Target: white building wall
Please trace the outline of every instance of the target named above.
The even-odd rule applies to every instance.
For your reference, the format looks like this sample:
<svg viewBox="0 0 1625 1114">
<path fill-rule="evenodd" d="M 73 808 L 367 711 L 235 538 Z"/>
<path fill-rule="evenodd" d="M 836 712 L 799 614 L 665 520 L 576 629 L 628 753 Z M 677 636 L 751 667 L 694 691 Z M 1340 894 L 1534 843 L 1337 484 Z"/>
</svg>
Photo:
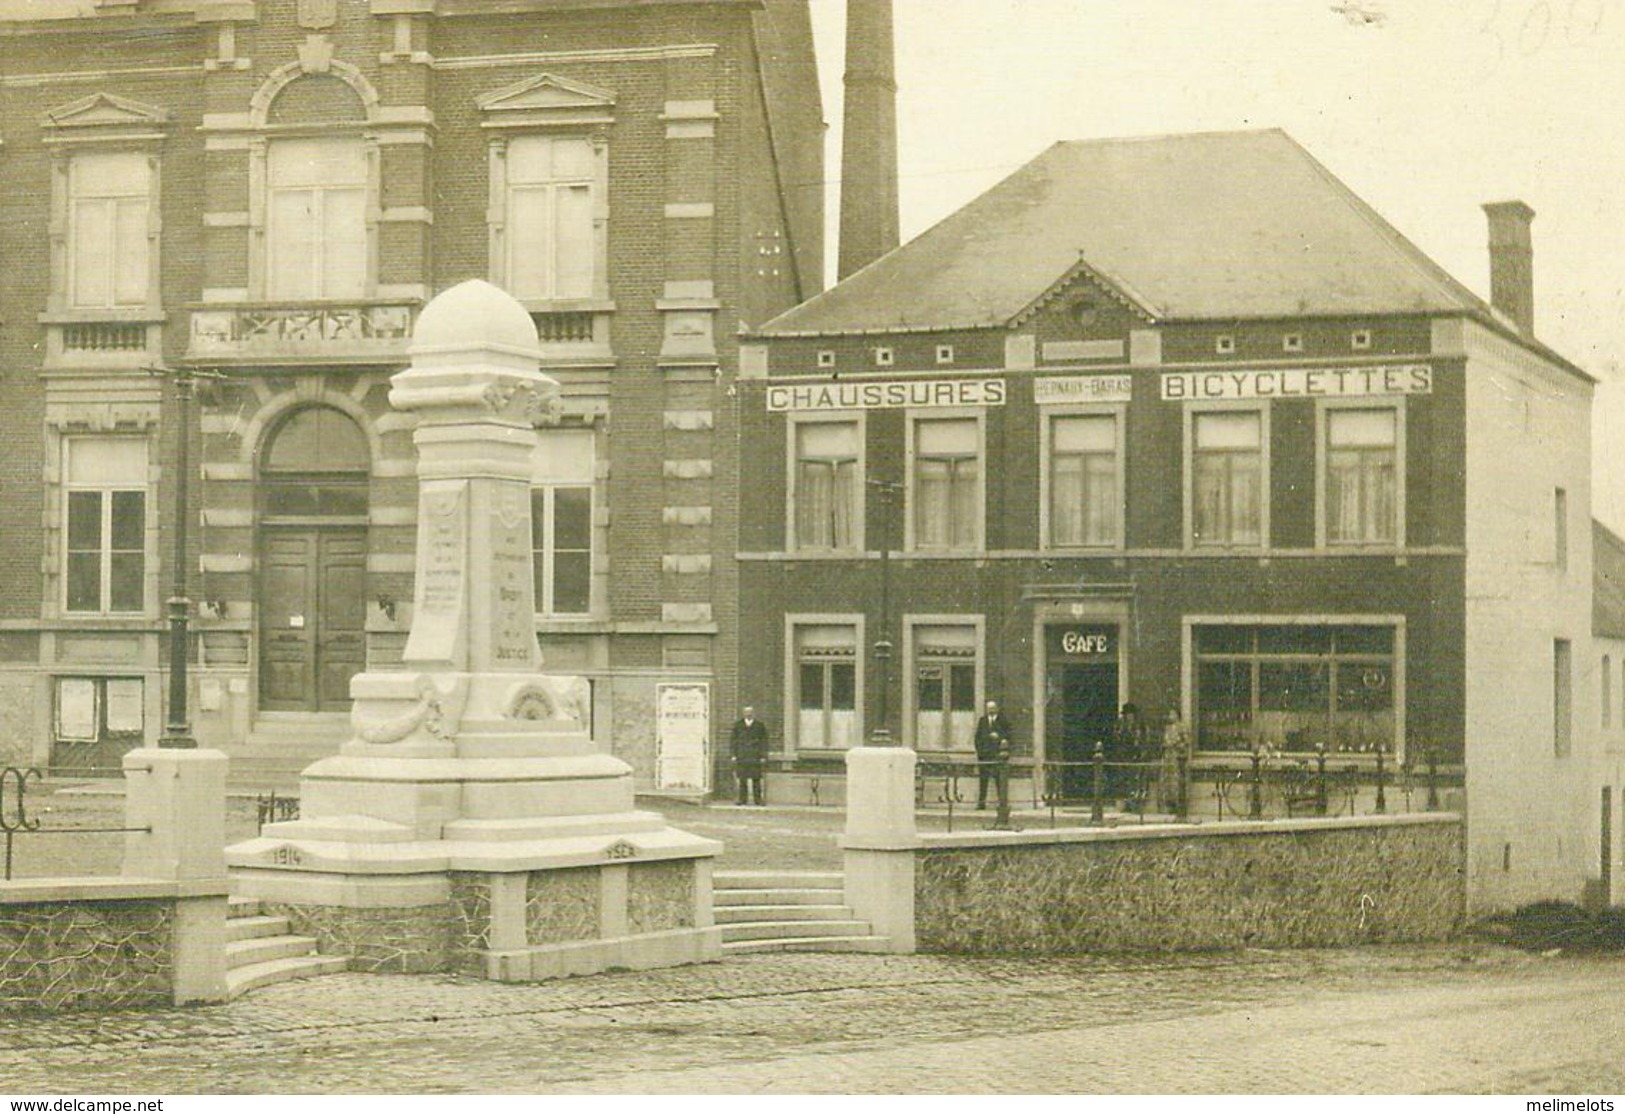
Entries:
<svg viewBox="0 0 1625 1114">
<path fill-rule="evenodd" d="M 1592 760 L 1586 835 L 1593 850 L 1585 873 L 1594 886 L 1594 896 L 1615 906 L 1625 906 L 1625 797 L 1625 688 L 1625 638 L 1598 637 L 1593 642 L 1591 669 L 1597 677 L 1595 718 L 1599 729 L 1600 743 Z M 1606 831 L 1602 815 L 1605 787 L 1609 814 Z M 1609 674 L 1606 685 L 1601 680 L 1605 662 Z M 1603 716 L 1602 703 L 1605 695 L 1609 706 L 1607 715 Z M 1603 855 L 1608 856 L 1608 870 L 1604 872 Z"/>
<path fill-rule="evenodd" d="M 1465 731 L 1469 904 L 1474 911 L 1511 907 L 1540 899 L 1579 900 L 1596 862 L 1589 786 L 1600 742 L 1591 618 L 1590 412 L 1592 385 L 1473 322 L 1440 322 L 1435 329 L 1435 352 L 1466 354 L 1466 530 Z M 1572 649 L 1572 723 L 1568 756 L 1560 758 L 1555 747 L 1554 642 L 1566 638 Z M 1555 506 L 1557 489 L 1566 492 L 1566 543 L 1561 554 Z"/>
</svg>

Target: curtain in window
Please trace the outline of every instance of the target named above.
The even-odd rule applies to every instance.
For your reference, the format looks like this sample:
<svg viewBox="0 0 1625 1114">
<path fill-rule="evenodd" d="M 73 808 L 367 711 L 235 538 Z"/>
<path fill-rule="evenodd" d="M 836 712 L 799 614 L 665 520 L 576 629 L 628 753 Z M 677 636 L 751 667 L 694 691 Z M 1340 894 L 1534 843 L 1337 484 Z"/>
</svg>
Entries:
<svg viewBox="0 0 1625 1114">
<path fill-rule="evenodd" d="M 978 464 L 979 442 L 977 423 L 972 419 L 932 419 L 915 423 L 915 545 L 924 548 L 973 548 L 979 543 L 979 468 Z"/>
<path fill-rule="evenodd" d="M 1198 544 L 1250 545 L 1262 541 L 1262 492 L 1261 417 L 1257 412 L 1221 412 L 1194 415 L 1193 429 L 1193 533 Z"/>
<path fill-rule="evenodd" d="M 1334 410 L 1327 413 L 1327 476 L 1326 509 L 1328 541 L 1376 543 L 1393 542 L 1397 537 L 1397 492 L 1396 413 L 1392 410 Z"/>
<path fill-rule="evenodd" d="M 1116 418 L 1110 415 L 1056 417 L 1052 429 L 1050 542 L 1059 546 L 1112 544 L 1117 537 Z"/>
</svg>

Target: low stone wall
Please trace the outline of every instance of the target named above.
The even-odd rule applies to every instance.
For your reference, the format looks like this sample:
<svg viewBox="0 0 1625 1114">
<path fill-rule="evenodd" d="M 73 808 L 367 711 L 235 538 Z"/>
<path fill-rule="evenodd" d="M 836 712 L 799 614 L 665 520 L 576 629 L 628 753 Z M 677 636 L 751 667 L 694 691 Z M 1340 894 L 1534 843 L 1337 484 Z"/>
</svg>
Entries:
<svg viewBox="0 0 1625 1114">
<path fill-rule="evenodd" d="M 171 1004 L 175 977 L 176 886 L 159 882 L 145 884 L 119 879 L 34 880 L 0 884 L 0 1012 L 99 1010 Z"/>
<path fill-rule="evenodd" d="M 914 925 L 918 951 L 951 953 L 1052 953 L 1203 950 L 1245 947 L 1311 947 L 1447 939 L 1460 930 L 1464 918 L 1463 830 L 1460 818 L 1446 813 L 1399 816 L 1129 827 L 1110 829 L 920 836 L 914 863 Z"/>
</svg>

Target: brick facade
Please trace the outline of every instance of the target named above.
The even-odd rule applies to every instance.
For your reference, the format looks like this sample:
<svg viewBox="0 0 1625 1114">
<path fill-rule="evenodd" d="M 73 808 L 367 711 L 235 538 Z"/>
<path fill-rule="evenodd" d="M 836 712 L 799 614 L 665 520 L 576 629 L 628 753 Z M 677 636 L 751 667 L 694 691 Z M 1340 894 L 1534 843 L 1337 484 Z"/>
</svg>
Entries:
<svg viewBox="0 0 1625 1114">
<path fill-rule="evenodd" d="M 657 784 L 654 691 L 665 680 L 709 684 L 713 724 L 725 726 L 735 699 L 732 558 L 738 510 L 732 456 L 738 323 L 759 323 L 820 289 L 822 201 L 822 117 L 805 2 L 614 3 L 537 0 L 490 14 L 474 3 L 262 3 L 134 5 L 85 16 L 0 22 L 1 224 L 12 278 L 0 290 L 0 395 L 9 449 L 0 461 L 0 567 L 17 587 L 0 605 L 0 670 L 28 692 L 33 738 L 7 748 L 36 761 L 103 763 L 161 726 L 161 608 L 170 578 L 174 402 L 147 365 L 192 366 L 216 372 L 193 412 L 190 589 L 195 608 L 194 728 L 199 740 L 250 760 L 275 757 L 259 733 L 266 711 L 287 710 L 266 696 L 281 623 L 298 653 L 334 653 L 304 714 L 325 712 L 353 666 L 385 667 L 400 654 L 411 619 L 415 502 L 411 425 L 387 405 L 388 376 L 405 365 L 411 315 L 432 294 L 470 277 L 504 279 L 502 170 L 513 143 L 532 136 L 587 140 L 599 169 L 590 189 L 596 257 L 587 298 L 530 300 L 565 401 L 562 429 L 591 437 L 590 606 L 537 618 L 548 666 L 591 677 L 599 735 L 635 764 L 640 786 Z M 146 308 L 47 314 L 61 300 L 75 154 L 89 149 L 146 151 L 155 174 L 148 234 L 161 275 Z M 64 445 L 76 438 L 133 438 L 147 443 L 140 609 L 65 603 Z M 337 296 L 279 297 L 275 267 L 298 268 L 277 232 L 278 160 L 288 144 L 340 137 L 364 159 L 364 272 Z M 338 515 L 264 482 L 270 451 L 288 422 L 314 407 L 339 412 L 366 444 L 364 474 Z M 341 535 L 362 539 L 359 557 L 314 558 L 311 606 L 282 607 L 283 543 L 304 530 L 318 551 Z M 349 618 L 326 613 L 328 590 L 348 596 Z M 354 663 L 332 647 L 356 639 Z M 292 477 L 316 490 L 333 476 Z M 75 683 L 58 714 L 61 680 Z"/>
</svg>

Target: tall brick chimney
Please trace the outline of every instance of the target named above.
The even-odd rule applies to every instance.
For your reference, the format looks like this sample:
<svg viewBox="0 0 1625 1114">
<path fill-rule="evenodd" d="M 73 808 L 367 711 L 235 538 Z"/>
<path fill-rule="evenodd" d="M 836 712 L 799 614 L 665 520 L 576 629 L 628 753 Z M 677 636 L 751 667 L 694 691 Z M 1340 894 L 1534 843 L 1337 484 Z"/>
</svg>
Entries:
<svg viewBox="0 0 1625 1114">
<path fill-rule="evenodd" d="M 847 10 L 838 260 L 838 277 L 843 279 L 899 244 L 895 75 L 892 0 L 848 0 Z"/>
<path fill-rule="evenodd" d="M 1521 200 L 1483 204 L 1488 221 L 1492 305 L 1513 320 L 1522 332 L 1532 335 L 1534 323 L 1533 280 L 1533 261 L 1531 224 L 1536 212 Z"/>
</svg>

